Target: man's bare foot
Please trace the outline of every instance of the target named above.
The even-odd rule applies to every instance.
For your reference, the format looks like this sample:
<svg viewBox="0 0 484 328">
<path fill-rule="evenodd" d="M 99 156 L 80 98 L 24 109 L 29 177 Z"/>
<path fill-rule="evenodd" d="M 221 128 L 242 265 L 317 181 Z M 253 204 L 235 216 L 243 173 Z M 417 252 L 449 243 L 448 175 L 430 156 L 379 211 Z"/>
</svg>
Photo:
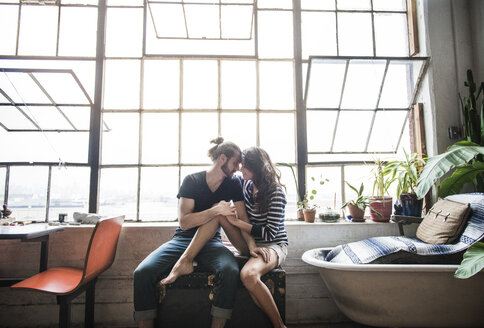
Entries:
<svg viewBox="0 0 484 328">
<path fill-rule="evenodd" d="M 174 266 L 168 276 L 160 281 L 160 285 L 165 285 L 170 284 L 176 281 L 177 278 L 182 275 L 186 275 L 192 273 L 194 270 L 193 262 L 188 259 L 184 258 L 180 258 Z"/>
</svg>

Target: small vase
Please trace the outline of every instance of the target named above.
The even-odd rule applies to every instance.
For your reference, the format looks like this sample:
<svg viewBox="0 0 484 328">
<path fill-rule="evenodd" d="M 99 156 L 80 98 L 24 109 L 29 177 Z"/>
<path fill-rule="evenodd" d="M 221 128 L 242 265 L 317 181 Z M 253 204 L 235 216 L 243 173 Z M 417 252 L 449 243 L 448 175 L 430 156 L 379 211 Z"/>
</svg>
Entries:
<svg viewBox="0 0 484 328">
<path fill-rule="evenodd" d="M 365 220 L 364 215 L 365 211 L 358 207 L 358 206 L 351 203 L 349 205 L 348 203 L 348 208 L 349 212 L 352 217 L 352 222 L 364 222 Z"/>
<path fill-rule="evenodd" d="M 306 210 L 303 210 L 304 217 L 304 221 L 309 223 L 313 223 L 315 220 L 315 218 L 316 210 L 310 210 L 304 209 Z"/>
</svg>

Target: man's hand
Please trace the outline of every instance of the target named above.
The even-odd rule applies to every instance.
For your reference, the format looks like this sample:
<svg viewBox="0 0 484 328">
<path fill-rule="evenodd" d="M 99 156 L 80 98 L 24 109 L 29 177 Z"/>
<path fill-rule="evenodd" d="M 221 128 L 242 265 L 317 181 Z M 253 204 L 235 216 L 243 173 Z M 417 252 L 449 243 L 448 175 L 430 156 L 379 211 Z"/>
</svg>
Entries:
<svg viewBox="0 0 484 328">
<path fill-rule="evenodd" d="M 225 201 L 221 201 L 215 205 L 214 208 L 217 212 L 218 215 L 229 216 L 235 216 L 236 214 L 235 207 L 234 209 L 231 205 L 231 203 Z"/>
<path fill-rule="evenodd" d="M 268 263 L 270 261 L 271 253 L 269 248 L 263 247 L 257 247 L 249 251 L 252 257 L 258 257 L 259 255 L 263 257 L 264 262 Z"/>
</svg>

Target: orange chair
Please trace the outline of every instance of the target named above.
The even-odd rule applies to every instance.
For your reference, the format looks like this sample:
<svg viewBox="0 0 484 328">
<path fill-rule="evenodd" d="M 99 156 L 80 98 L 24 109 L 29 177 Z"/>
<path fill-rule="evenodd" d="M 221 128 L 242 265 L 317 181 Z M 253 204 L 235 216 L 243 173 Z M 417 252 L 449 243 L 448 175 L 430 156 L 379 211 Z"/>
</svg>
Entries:
<svg viewBox="0 0 484 328">
<path fill-rule="evenodd" d="M 57 302 L 60 306 L 59 313 L 59 327 L 69 327 L 70 323 L 71 305 L 71 301 L 86 290 L 85 311 L 85 327 L 94 327 L 94 318 L 95 286 L 97 277 L 111 266 L 114 260 L 118 241 L 124 218 L 123 216 L 113 218 L 101 219 L 96 225 L 93 231 L 87 250 L 84 267 L 83 269 L 67 267 L 55 267 L 39 273 L 16 284 L 11 286 L 11 288 L 20 289 L 30 289 L 57 295 Z"/>
</svg>

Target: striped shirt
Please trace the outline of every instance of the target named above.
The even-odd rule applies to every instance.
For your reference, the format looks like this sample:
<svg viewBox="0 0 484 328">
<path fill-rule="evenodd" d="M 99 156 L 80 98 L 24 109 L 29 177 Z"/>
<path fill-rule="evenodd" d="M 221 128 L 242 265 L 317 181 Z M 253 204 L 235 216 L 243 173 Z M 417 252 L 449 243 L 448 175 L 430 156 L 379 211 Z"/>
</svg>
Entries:
<svg viewBox="0 0 484 328">
<path fill-rule="evenodd" d="M 285 214 L 286 196 L 282 188 L 279 187 L 272 193 L 268 209 L 266 213 L 260 213 L 260 211 L 255 205 L 255 201 L 253 189 L 254 188 L 252 180 L 243 180 L 243 188 L 244 200 L 248 216 L 252 227 L 251 234 L 257 243 L 264 244 L 288 244 L 287 231 L 286 233 L 284 222 Z"/>
</svg>

